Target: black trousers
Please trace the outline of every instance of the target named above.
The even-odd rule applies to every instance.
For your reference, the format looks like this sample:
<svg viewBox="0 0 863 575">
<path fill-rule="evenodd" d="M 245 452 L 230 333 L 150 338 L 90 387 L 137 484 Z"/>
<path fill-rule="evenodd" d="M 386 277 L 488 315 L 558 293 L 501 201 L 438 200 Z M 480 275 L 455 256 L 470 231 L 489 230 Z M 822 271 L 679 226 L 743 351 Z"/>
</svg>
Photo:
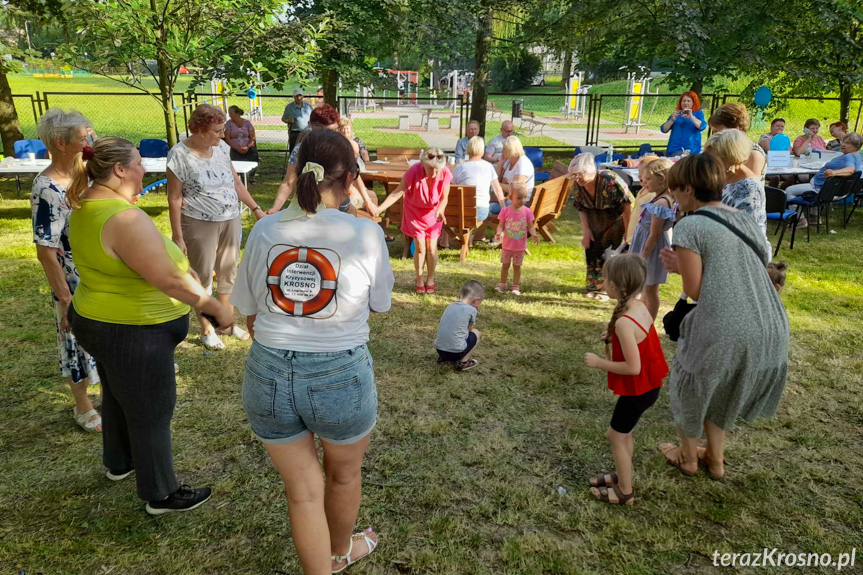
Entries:
<svg viewBox="0 0 863 575">
<path fill-rule="evenodd" d="M 102 387 L 103 464 L 115 473 L 135 468 L 138 496 L 148 502 L 163 499 L 178 489 L 179 485 L 174 473 L 170 427 L 176 400 L 176 383 L 174 369 L 174 350 L 187 336 L 189 325 L 189 315 L 161 324 L 140 326 L 106 323 L 81 317 L 72 307 L 69 312 L 69 319 L 76 337 L 95 359 Z"/>
<path fill-rule="evenodd" d="M 289 141 L 288 154 L 292 151 L 296 144 L 300 136 L 303 132 L 300 130 L 289 130 Z"/>
</svg>

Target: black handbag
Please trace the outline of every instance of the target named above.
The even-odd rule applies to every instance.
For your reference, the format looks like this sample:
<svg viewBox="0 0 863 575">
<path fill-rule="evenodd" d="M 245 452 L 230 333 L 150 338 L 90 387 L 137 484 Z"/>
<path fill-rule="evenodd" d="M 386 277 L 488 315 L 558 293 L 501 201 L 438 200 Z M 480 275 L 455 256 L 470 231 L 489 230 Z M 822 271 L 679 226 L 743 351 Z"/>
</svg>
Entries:
<svg viewBox="0 0 863 575">
<path fill-rule="evenodd" d="M 670 340 L 674 341 L 678 341 L 680 334 L 680 327 L 684 317 L 696 307 L 697 303 L 689 303 L 687 299 L 681 298 L 677 302 L 671 312 L 668 312 L 663 318 L 663 326 L 666 333 Z M 713 220 L 721 224 L 731 231 L 747 244 L 761 260 L 762 255 L 757 246 L 752 239 L 748 237 L 735 227 L 712 213 L 708 212 L 697 211 L 690 214 L 686 217 L 699 216 L 703 216 Z"/>
</svg>

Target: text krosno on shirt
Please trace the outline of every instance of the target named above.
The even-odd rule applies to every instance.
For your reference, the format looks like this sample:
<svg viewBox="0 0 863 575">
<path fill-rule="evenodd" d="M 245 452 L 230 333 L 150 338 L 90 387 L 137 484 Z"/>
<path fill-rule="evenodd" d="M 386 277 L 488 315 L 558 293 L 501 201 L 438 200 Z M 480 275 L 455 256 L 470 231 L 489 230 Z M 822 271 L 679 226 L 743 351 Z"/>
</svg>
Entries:
<svg viewBox="0 0 863 575">
<path fill-rule="evenodd" d="M 822 554 L 816 553 L 788 553 L 782 552 L 775 548 L 771 549 L 764 548 L 763 551 L 740 553 L 721 553 L 715 550 L 712 557 L 713 565 L 718 567 L 833 567 L 839 572 L 846 567 L 854 567 L 856 558 L 856 547 L 849 553 L 841 553 L 837 556 L 827 553 Z"/>
</svg>

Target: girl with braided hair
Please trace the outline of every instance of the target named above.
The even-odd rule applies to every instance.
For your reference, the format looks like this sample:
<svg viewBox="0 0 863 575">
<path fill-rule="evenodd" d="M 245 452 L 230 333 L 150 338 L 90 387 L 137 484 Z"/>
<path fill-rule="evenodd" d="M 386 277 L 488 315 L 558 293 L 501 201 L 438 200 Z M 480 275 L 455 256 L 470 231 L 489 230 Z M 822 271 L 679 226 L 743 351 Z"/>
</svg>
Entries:
<svg viewBox="0 0 863 575">
<path fill-rule="evenodd" d="M 585 365 L 608 372 L 608 387 L 619 397 L 612 416 L 607 436 L 611 444 L 616 469 L 615 473 L 598 475 L 590 480 L 591 492 L 599 500 L 608 503 L 624 505 L 633 505 L 632 471 L 633 439 L 631 433 L 642 414 L 656 402 L 664 379 L 669 371 L 650 311 L 637 297 L 642 290 L 648 270 L 643 259 L 634 253 L 611 257 L 602 268 L 608 295 L 617 302 L 606 330 L 601 337 L 606 344 L 606 359 L 591 353 L 585 354 Z"/>
</svg>

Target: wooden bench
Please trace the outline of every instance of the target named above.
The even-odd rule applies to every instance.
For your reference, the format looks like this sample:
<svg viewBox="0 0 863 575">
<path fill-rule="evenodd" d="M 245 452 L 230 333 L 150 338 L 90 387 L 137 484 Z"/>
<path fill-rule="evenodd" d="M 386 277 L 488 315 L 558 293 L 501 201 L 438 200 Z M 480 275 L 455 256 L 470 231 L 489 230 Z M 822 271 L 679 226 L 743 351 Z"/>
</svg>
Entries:
<svg viewBox="0 0 863 575">
<path fill-rule="evenodd" d="M 490 116 L 490 120 L 495 120 L 495 114 L 497 114 L 498 119 L 502 118 L 503 114 L 501 110 L 497 108 L 496 104 L 492 101 L 487 101 L 487 112 Z"/>
<path fill-rule="evenodd" d="M 406 162 L 409 160 L 419 160 L 421 151 L 420 149 L 410 148 L 382 148 L 377 148 L 377 159 L 382 160 L 386 157 L 389 162 Z"/>
<path fill-rule="evenodd" d="M 477 226 L 476 195 L 475 186 L 459 185 L 451 185 L 445 215 L 447 222 L 444 226 L 445 233 L 461 243 L 460 254 L 460 262 L 465 263 L 469 251 L 469 240 L 471 231 Z M 387 209 L 386 216 L 390 223 L 400 226 L 402 220 L 403 204 L 401 199 Z M 388 197 L 398 186 L 399 182 L 390 182 L 386 184 Z"/>
<path fill-rule="evenodd" d="M 539 234 L 547 241 L 551 243 L 557 243 L 549 231 L 557 231 L 552 222 L 561 215 L 570 194 L 572 184 L 572 180 L 565 175 L 543 183 L 536 186 L 529 205 L 535 216 L 534 224 Z M 492 223 L 498 223 L 497 215 L 490 214 L 488 220 Z"/>
<path fill-rule="evenodd" d="M 528 135 L 533 134 L 536 129 L 539 128 L 539 134 L 542 135 L 542 131 L 547 124 L 536 119 L 536 113 L 532 111 L 522 110 L 521 115 L 521 123 L 519 129 L 523 128 L 525 124 L 528 124 Z"/>
</svg>

